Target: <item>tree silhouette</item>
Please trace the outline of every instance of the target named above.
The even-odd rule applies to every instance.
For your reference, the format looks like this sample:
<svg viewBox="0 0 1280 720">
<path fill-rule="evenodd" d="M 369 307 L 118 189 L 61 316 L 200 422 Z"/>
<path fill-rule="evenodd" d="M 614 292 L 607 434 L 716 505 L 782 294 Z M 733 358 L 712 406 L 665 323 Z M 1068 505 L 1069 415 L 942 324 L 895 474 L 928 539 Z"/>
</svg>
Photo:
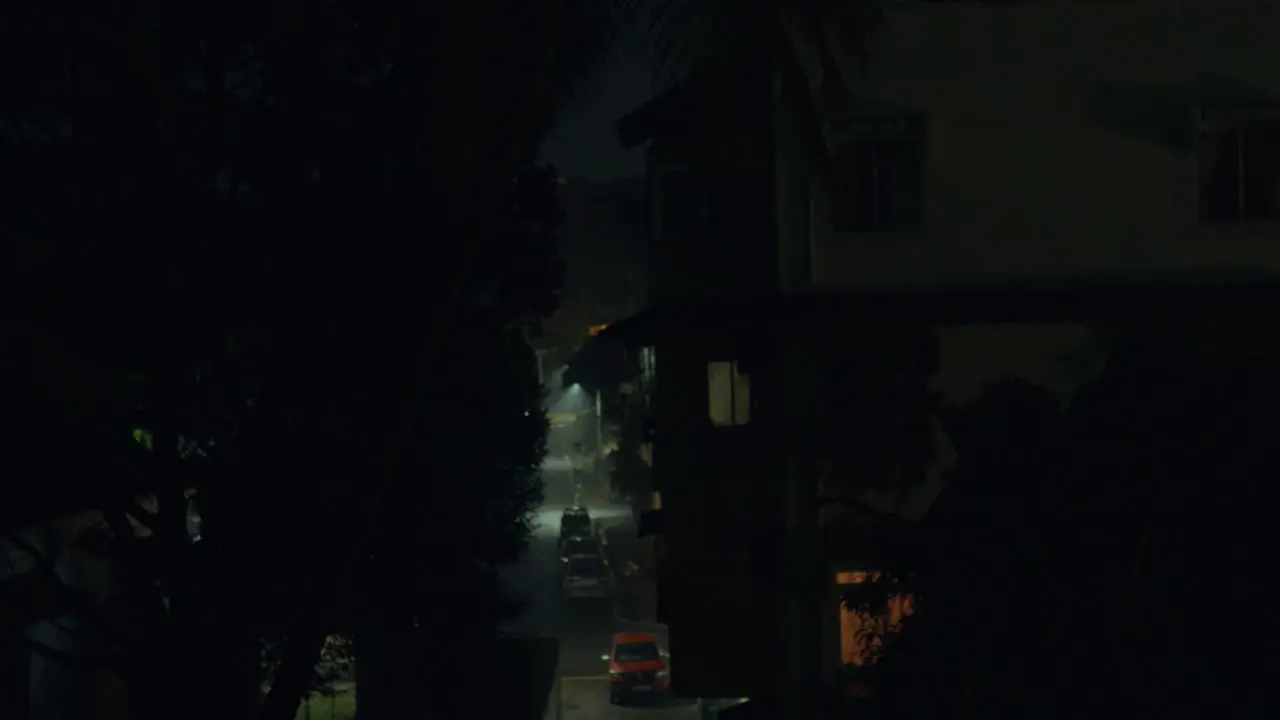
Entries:
<svg viewBox="0 0 1280 720">
<path fill-rule="evenodd" d="M 293 3 L 102 4 L 64 0 L 7 6 L 0 30 L 0 74 L 8 91 L 0 105 L 0 164 L 6 180 L 6 277 L 26 298 L 11 310 L 13 418 L 29 424 L 7 459 L 16 466 L 66 468 L 49 487 L 47 507 L 13 521 L 37 522 L 60 510 L 100 508 L 113 531 L 112 553 L 131 592 L 127 646 L 130 699 L 139 718 L 247 716 L 256 704 L 259 638 L 283 639 L 284 653 L 262 716 L 291 718 L 328 634 L 370 628 L 389 633 L 455 618 L 456 643 L 492 630 L 505 603 L 490 593 L 491 565 L 515 557 L 527 529 L 522 518 L 539 491 L 532 473 L 541 447 L 536 372 L 525 338 L 555 306 L 557 207 L 550 169 L 524 169 L 555 111 L 605 46 L 610 7 L 599 4 L 479 2 L 297 5 Z M 191 501 L 203 520 L 199 543 L 186 530 Z M 71 463 L 51 438 L 70 439 L 81 451 Z M 149 492 L 159 497 L 150 511 L 133 499 Z M 444 576 L 456 583 L 447 594 L 435 590 Z"/>
<path fill-rule="evenodd" d="M 1260 625 L 1248 609 L 1227 610 L 1231 599 L 1262 594 L 1264 577 L 1250 558 L 1266 539 L 1265 466 L 1275 423 L 1270 410 L 1280 396 L 1273 367 L 1256 353 L 1211 354 L 1182 321 L 1160 321 L 1116 329 L 1117 343 L 1098 376 L 1064 407 L 1045 389 L 1011 376 L 992 383 L 974 403 L 943 413 L 959 458 L 952 479 L 920 528 L 914 574 L 906 585 L 916 594 L 916 611 L 868 674 L 882 691 L 863 711 L 883 717 L 987 717 L 992 715 L 1070 717 L 1116 711 L 1145 716 L 1203 713 L 1207 708 L 1197 698 L 1232 698 L 1223 713 L 1244 718 L 1261 711 L 1264 695 L 1254 658 L 1230 655 L 1206 664 L 1206 656 L 1231 643 L 1238 627 Z M 872 607 L 894 588 L 867 585 L 845 599 L 852 606 Z"/>
</svg>

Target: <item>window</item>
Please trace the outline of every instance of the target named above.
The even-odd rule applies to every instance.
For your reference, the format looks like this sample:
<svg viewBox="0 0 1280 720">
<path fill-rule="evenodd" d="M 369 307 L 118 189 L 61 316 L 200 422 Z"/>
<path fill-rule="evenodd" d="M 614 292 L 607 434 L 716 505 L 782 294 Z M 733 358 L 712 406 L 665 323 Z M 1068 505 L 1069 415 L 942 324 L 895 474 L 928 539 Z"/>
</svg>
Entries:
<svg viewBox="0 0 1280 720">
<path fill-rule="evenodd" d="M 845 604 L 844 593 L 853 586 L 871 582 L 879 582 L 884 579 L 879 571 L 836 572 L 835 578 L 839 618 L 840 658 L 844 666 L 864 666 L 875 662 L 892 635 L 902 630 L 904 620 L 914 614 L 914 595 L 910 592 L 893 594 L 887 587 L 884 592 L 889 594 L 883 606 L 873 612 L 864 607 L 851 607 Z"/>
<path fill-rule="evenodd" d="M 575 535 L 588 536 L 591 532 L 591 521 L 589 517 L 585 515 L 571 515 L 567 514 L 562 517 L 561 526 L 562 533 L 568 535 Z"/>
<path fill-rule="evenodd" d="M 871 119 L 857 120 L 852 130 L 853 138 L 835 157 L 832 207 L 835 231 L 872 233 L 917 231 L 922 223 L 922 184 L 925 132 L 921 118 L 901 118 Z"/>
<path fill-rule="evenodd" d="M 617 645 L 614 660 L 618 662 L 632 662 L 655 661 L 661 659 L 661 652 L 655 643 L 629 643 Z"/>
<path fill-rule="evenodd" d="M 1203 221 L 1212 224 L 1233 224 L 1280 221 L 1280 113 L 1266 115 L 1224 112 L 1206 114 L 1203 119 L 1199 158 L 1201 216 Z"/>
<path fill-rule="evenodd" d="M 750 420 L 750 391 L 749 376 L 741 372 L 736 362 L 708 362 L 708 414 L 713 425 L 719 427 L 740 426 L 748 424 Z"/>
<path fill-rule="evenodd" d="M 608 573 L 608 568 L 599 558 L 591 557 L 576 557 L 570 559 L 566 573 L 569 578 L 598 578 L 605 577 Z"/>
<path fill-rule="evenodd" d="M 564 556 L 571 558 L 575 556 L 594 556 L 598 555 L 598 551 L 595 539 L 586 537 L 575 537 L 566 541 L 564 552 Z"/>
</svg>

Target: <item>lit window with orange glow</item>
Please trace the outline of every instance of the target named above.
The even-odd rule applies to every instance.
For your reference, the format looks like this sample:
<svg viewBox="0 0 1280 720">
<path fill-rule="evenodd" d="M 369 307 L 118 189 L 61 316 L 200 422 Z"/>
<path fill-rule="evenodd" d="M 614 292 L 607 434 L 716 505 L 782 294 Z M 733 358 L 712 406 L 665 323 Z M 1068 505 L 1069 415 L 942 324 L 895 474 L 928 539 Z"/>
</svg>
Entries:
<svg viewBox="0 0 1280 720">
<path fill-rule="evenodd" d="M 840 626 L 840 649 L 841 661 L 844 665 L 863 666 L 873 661 L 876 653 L 883 646 L 886 636 L 899 631 L 905 618 L 914 613 L 912 593 L 889 596 L 882 611 L 874 614 L 863 610 L 845 607 L 841 599 L 839 608 Z M 879 571 L 845 571 L 834 574 L 837 588 L 877 581 L 882 577 Z"/>
</svg>

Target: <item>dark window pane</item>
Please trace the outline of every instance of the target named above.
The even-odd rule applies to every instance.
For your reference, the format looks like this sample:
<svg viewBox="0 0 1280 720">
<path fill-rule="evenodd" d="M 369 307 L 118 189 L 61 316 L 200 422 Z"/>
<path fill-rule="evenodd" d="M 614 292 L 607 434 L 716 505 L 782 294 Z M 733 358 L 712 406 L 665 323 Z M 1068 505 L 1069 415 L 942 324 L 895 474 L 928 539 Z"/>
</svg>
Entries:
<svg viewBox="0 0 1280 720">
<path fill-rule="evenodd" d="M 1280 121 L 1250 123 L 1241 128 L 1242 188 L 1243 220 L 1248 221 L 1267 221 L 1280 219 Z"/>
<path fill-rule="evenodd" d="M 855 141 L 843 149 L 836 158 L 832 200 L 833 221 L 838 232 L 868 232 L 878 228 L 877 188 L 879 169 L 877 163 L 877 150 L 875 141 Z"/>
<path fill-rule="evenodd" d="M 658 660 L 661 656 L 658 647 L 651 643 L 631 643 L 618 646 L 615 655 L 615 660 L 619 662 L 627 662 L 650 661 Z"/>
<path fill-rule="evenodd" d="M 832 218 L 838 232 L 898 232 L 919 230 L 923 208 L 923 172 L 924 150 L 922 137 L 899 135 L 851 142 L 836 158 L 835 190 L 832 194 Z"/>
<path fill-rule="evenodd" d="M 579 557 L 570 559 L 568 566 L 567 573 L 568 577 L 583 578 L 597 578 L 606 576 L 608 572 L 607 566 L 604 565 L 602 561 L 596 558 L 589 558 Z"/>
<path fill-rule="evenodd" d="M 923 153 L 921 140 L 917 138 L 887 138 L 856 141 L 839 154 L 836 164 L 835 191 L 832 198 L 835 229 L 841 232 L 887 232 L 916 230 L 920 227 L 922 206 L 922 171 Z"/>
<path fill-rule="evenodd" d="M 1204 135 L 1201 142 L 1200 167 L 1202 215 L 1206 221 L 1218 223 L 1238 222 L 1240 218 L 1240 167 L 1237 143 L 1239 138 L 1238 133 L 1229 131 Z"/>
<path fill-rule="evenodd" d="M 879 188 L 880 169 L 876 142 L 870 141 L 859 141 L 854 144 L 851 161 L 854 165 L 851 174 L 853 207 L 852 226 L 853 231 L 874 231 L 880 229 Z"/>
<path fill-rule="evenodd" d="M 855 201 L 856 185 L 854 173 L 857 166 L 854 156 L 854 148 L 844 148 L 834 158 L 832 183 L 830 199 L 832 219 L 836 232 L 848 232 L 853 230 L 855 213 Z"/>
<path fill-rule="evenodd" d="M 880 179 L 880 217 L 885 219 L 886 229 L 901 231 L 917 230 L 921 222 L 922 179 L 922 161 L 920 143 L 908 140 L 887 142 L 882 145 L 882 166 L 884 170 Z"/>
</svg>

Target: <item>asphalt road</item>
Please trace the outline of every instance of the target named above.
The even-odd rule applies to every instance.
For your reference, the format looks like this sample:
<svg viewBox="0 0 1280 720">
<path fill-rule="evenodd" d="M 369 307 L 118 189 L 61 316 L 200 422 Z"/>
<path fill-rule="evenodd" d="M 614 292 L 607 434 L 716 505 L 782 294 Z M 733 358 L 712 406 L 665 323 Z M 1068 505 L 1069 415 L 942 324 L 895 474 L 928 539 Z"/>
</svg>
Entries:
<svg viewBox="0 0 1280 720">
<path fill-rule="evenodd" d="M 652 707 L 618 707 L 609 705 L 607 667 L 600 655 L 608 649 L 612 634 L 626 630 L 647 630 L 657 632 L 665 643 L 665 627 L 635 624 L 616 620 L 611 602 L 579 602 L 563 604 L 558 597 L 559 561 L 556 544 L 559 520 L 563 505 L 547 505 L 540 510 L 529 550 L 521 563 L 509 573 L 510 588 L 529 602 L 525 616 L 511 629 L 517 632 L 556 637 L 560 642 L 560 703 L 562 720 L 609 720 L 613 718 L 696 718 L 696 708 L 691 701 L 675 701 Z M 608 523 L 629 523 L 629 509 L 624 506 L 588 506 L 593 517 Z M 678 666 L 678 658 L 673 658 L 673 665 Z"/>
</svg>

